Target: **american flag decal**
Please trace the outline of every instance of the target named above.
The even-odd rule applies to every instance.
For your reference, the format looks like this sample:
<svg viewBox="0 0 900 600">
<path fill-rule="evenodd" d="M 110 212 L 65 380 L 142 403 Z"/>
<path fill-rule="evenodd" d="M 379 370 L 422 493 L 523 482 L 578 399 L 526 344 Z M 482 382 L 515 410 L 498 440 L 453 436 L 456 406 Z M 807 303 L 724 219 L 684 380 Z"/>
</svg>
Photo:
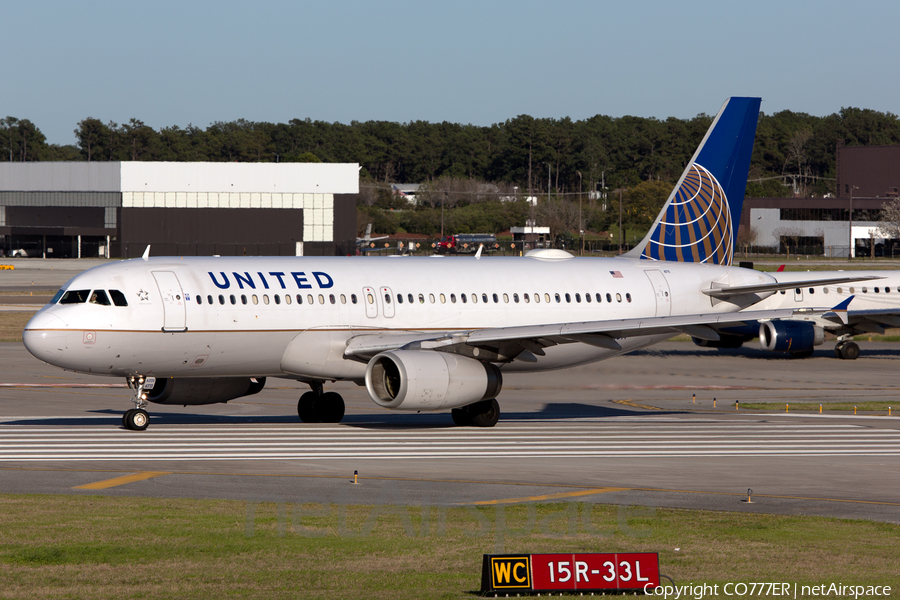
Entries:
<svg viewBox="0 0 900 600">
<path fill-rule="evenodd" d="M 613 277 L 614 278 L 624 278 L 624 277 L 620 271 L 610 271 L 610 273 Z"/>
</svg>

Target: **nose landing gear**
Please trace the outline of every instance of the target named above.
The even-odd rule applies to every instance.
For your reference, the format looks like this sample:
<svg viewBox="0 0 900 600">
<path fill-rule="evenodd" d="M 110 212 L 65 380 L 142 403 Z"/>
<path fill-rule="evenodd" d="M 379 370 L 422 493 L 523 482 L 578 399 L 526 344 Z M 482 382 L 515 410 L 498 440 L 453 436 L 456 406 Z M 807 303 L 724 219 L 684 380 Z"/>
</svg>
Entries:
<svg viewBox="0 0 900 600">
<path fill-rule="evenodd" d="M 122 420 L 123 426 L 127 429 L 135 431 L 141 431 L 146 430 L 149 424 L 149 415 L 144 408 L 147 406 L 146 395 L 143 390 L 144 386 L 147 382 L 144 376 L 131 376 L 126 379 L 128 386 L 132 391 L 132 400 L 135 405 L 135 409 L 130 409 L 124 413 Z"/>
</svg>

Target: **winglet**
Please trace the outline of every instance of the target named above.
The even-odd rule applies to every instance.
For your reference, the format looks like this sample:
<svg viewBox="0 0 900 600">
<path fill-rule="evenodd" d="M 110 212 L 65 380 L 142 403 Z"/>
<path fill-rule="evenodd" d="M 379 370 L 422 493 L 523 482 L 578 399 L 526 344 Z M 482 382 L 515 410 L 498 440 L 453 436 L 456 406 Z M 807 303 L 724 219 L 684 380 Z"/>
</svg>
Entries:
<svg viewBox="0 0 900 600">
<path fill-rule="evenodd" d="M 483 244 L 480 244 L 475 256 L 476 259 L 480 259 L 484 246 Z"/>
<path fill-rule="evenodd" d="M 150 251 L 150 245 L 148 244 L 142 256 L 142 259 L 146 261 L 149 257 Z"/>
<path fill-rule="evenodd" d="M 833 317 L 837 317 L 844 325 L 848 325 L 848 308 L 850 303 L 856 296 L 852 295 L 834 307 L 827 313 L 823 316 L 826 318 Z"/>
</svg>

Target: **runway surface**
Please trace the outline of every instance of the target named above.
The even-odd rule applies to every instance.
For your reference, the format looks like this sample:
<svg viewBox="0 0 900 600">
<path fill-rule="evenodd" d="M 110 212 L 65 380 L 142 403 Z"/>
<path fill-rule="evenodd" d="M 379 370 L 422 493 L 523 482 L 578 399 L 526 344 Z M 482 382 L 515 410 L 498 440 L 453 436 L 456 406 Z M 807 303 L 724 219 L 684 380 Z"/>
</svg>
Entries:
<svg viewBox="0 0 900 600">
<path fill-rule="evenodd" d="M 664 343 L 654 350 L 560 372 L 509 377 L 501 394 L 501 422 L 493 429 L 455 428 L 448 414 L 411 414 L 380 410 L 361 387 L 341 382 L 327 387 L 344 395 L 348 412 L 341 425 L 300 424 L 295 403 L 305 387 L 292 381 L 270 380 L 261 394 L 220 405 L 192 407 L 151 405 L 151 426 L 145 433 L 123 430 L 120 415 L 131 403 L 122 381 L 63 372 L 34 360 L 18 342 L 0 345 L 0 492 L 213 498 L 265 501 L 427 505 L 480 504 L 502 505 L 538 501 L 575 501 L 643 506 L 835 516 L 900 523 L 900 418 L 895 366 L 900 350 L 893 344 L 864 344 L 858 361 L 834 360 L 829 347 L 805 361 L 786 360 L 752 349 L 722 353 L 683 343 Z M 762 400 L 782 402 L 896 402 L 893 414 L 761 413 L 735 408 L 735 404 Z"/>
</svg>

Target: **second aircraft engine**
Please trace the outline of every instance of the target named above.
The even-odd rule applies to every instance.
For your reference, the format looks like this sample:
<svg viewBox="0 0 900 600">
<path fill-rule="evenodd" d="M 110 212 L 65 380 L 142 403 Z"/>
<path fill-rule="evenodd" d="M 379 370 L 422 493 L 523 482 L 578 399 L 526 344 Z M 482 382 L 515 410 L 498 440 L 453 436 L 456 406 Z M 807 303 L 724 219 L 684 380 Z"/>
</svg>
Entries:
<svg viewBox="0 0 900 600">
<path fill-rule="evenodd" d="M 494 398 L 498 395 L 502 386 L 502 376 L 499 368 L 492 364 L 445 352 L 396 350 L 384 352 L 372 358 L 367 367 L 365 379 L 367 390 L 374 402 L 386 408 L 404 410 L 436 410 L 462 407 L 482 400 Z"/>
<path fill-rule="evenodd" d="M 153 387 L 146 391 L 146 400 L 158 404 L 187 405 L 198 405 L 227 402 L 232 399 L 255 394 L 262 390 L 265 384 L 265 378 L 163 378 L 157 379 Z"/>
<path fill-rule="evenodd" d="M 759 334 L 760 342 L 763 348 L 770 351 L 798 353 L 808 352 L 824 342 L 824 330 L 820 327 L 808 322 L 796 321 L 777 321 L 768 321 L 760 323 Z"/>
</svg>

